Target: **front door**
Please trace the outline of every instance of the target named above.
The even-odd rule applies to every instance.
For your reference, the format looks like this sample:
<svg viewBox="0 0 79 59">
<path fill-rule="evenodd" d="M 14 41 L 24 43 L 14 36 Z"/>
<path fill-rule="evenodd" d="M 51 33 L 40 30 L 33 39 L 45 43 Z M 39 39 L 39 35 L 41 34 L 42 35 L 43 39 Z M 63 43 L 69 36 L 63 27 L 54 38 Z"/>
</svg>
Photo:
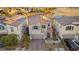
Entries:
<svg viewBox="0 0 79 59">
<path fill-rule="evenodd" d="M 50 38 L 50 33 L 47 33 L 47 38 Z"/>
</svg>

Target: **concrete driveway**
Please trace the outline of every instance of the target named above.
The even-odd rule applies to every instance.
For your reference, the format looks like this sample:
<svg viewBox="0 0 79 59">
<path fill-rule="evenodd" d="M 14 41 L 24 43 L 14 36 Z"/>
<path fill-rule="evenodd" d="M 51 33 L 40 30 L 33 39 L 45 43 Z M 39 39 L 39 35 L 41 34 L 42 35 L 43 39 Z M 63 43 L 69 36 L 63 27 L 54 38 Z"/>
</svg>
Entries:
<svg viewBox="0 0 79 59">
<path fill-rule="evenodd" d="M 30 45 L 29 50 L 34 51 L 46 51 L 48 49 L 45 48 L 45 44 L 43 39 L 32 39 Z"/>
</svg>

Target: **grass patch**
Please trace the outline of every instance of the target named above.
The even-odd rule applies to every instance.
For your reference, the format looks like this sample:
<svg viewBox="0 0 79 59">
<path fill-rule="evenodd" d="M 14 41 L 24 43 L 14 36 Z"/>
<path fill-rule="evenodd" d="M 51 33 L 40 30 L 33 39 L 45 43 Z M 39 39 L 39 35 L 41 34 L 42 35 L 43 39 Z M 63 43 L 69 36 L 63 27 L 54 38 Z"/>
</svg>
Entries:
<svg viewBox="0 0 79 59">
<path fill-rule="evenodd" d="M 16 50 L 14 49 L 18 46 L 9 46 L 5 47 L 5 50 Z"/>
</svg>

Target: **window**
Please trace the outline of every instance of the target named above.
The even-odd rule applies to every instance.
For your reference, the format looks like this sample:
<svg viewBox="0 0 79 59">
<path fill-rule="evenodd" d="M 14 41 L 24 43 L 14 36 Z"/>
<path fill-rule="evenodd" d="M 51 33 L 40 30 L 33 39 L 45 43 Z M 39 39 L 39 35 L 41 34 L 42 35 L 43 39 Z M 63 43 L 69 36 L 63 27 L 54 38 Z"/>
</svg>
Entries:
<svg viewBox="0 0 79 59">
<path fill-rule="evenodd" d="M 42 25 L 42 28 L 45 29 L 47 27 L 44 25 Z"/>
<path fill-rule="evenodd" d="M 35 30 L 39 29 L 39 27 L 37 26 L 33 26 L 34 31 Z"/>
<path fill-rule="evenodd" d="M 14 32 L 13 26 L 12 28 L 11 26 L 11 31 Z"/>
<path fill-rule="evenodd" d="M 2 27 L 3 31 L 5 29 L 3 25 Z"/>
<path fill-rule="evenodd" d="M 1 26 L 0 24 L 0 28 L 1 30 Z"/>
<path fill-rule="evenodd" d="M 74 27 L 72 26 L 68 26 L 67 25 L 66 30 L 73 30 Z"/>
<path fill-rule="evenodd" d="M 6 28 L 4 26 L 0 25 L 0 30 L 4 30 Z"/>
</svg>

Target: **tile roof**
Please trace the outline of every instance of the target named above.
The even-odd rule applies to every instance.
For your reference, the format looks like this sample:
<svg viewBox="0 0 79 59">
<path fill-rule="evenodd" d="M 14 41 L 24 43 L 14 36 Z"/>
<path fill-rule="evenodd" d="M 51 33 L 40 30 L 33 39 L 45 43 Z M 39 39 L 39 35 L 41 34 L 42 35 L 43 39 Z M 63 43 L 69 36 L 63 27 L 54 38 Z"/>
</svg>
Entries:
<svg viewBox="0 0 79 59">
<path fill-rule="evenodd" d="M 17 25 L 24 23 L 26 18 L 22 17 L 23 18 L 19 18 L 15 23 L 14 21 L 11 25 L 15 26 L 19 26 Z"/>
<path fill-rule="evenodd" d="M 55 18 L 54 16 L 55 20 L 59 22 L 60 24 L 65 25 L 72 24 L 72 22 L 79 22 L 79 16 L 55 16 Z"/>
<path fill-rule="evenodd" d="M 24 16 L 18 15 L 16 15 L 10 18 L 6 18 L 6 19 L 5 23 L 10 25 L 17 26 L 23 22 L 24 22 L 26 18 Z"/>
<path fill-rule="evenodd" d="M 0 23 L 4 23 L 5 19 L 5 17 L 4 16 L 0 16 Z"/>
<path fill-rule="evenodd" d="M 49 19 L 39 15 L 35 15 L 37 16 L 33 16 L 28 19 L 28 21 L 30 24 L 34 24 L 38 23 L 45 24 L 49 21 Z"/>
<path fill-rule="evenodd" d="M 39 23 L 41 20 L 41 16 L 37 15 L 35 16 L 31 16 L 33 17 L 28 18 L 28 22 L 32 24 L 37 23 Z"/>
</svg>

